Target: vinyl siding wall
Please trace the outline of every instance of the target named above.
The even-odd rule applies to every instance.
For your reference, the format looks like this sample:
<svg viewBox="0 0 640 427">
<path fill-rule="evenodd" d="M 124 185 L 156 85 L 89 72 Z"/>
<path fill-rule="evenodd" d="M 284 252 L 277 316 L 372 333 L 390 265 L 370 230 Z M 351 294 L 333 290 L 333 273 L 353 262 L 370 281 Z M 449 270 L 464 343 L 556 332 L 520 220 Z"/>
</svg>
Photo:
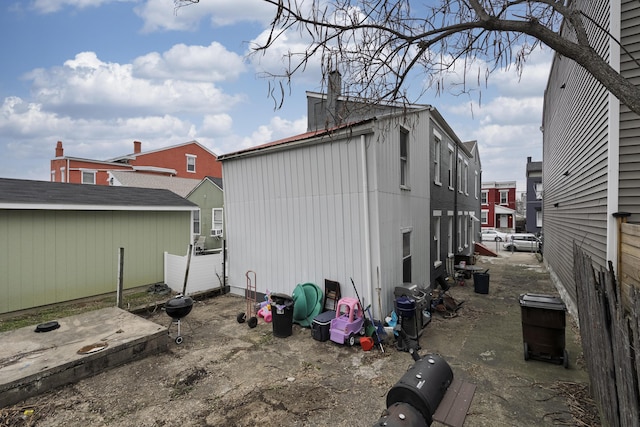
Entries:
<svg viewBox="0 0 640 427">
<path fill-rule="evenodd" d="M 620 165 L 619 178 L 620 182 L 619 195 L 619 210 L 633 214 L 628 221 L 640 222 L 640 117 L 621 104 L 620 109 L 620 151 L 619 155 Z M 623 0 L 621 6 L 621 42 L 629 54 L 621 49 L 621 71 L 622 75 L 636 84 L 640 85 L 640 67 L 631 59 L 630 54 L 637 60 L 640 56 L 640 3 L 635 0 Z"/>
<path fill-rule="evenodd" d="M 190 212 L 76 211 L 18 210 L 0 210 L 0 235 L 7 237 L 0 240 L 0 291 L 3 296 L 0 300 L 0 313 L 8 312 L 87 297 L 116 291 L 118 272 L 119 247 L 124 247 L 124 285 L 126 289 L 163 281 L 163 252 L 184 253 L 190 241 Z"/>
<path fill-rule="evenodd" d="M 597 265 L 606 266 L 607 212 L 608 118 L 608 91 L 583 69 L 570 60 L 555 55 L 545 95 L 544 109 L 543 164 L 544 211 L 543 226 L 545 233 L 545 260 L 566 291 L 565 299 L 570 307 L 575 307 L 576 291 L 573 270 L 572 245 L 574 241 L 589 254 Z M 598 21 L 603 27 L 608 28 L 609 10 L 608 2 L 580 2 L 586 13 Z M 599 52 L 608 58 L 609 38 L 590 24 L 586 24 Z"/>
<path fill-rule="evenodd" d="M 234 293 L 243 293 L 246 285 L 246 271 L 255 270 L 258 291 L 291 293 L 298 283 L 312 282 L 323 288 L 324 278 L 341 282 L 343 296 L 354 295 L 350 279 L 354 280 L 361 298 L 372 305 L 374 313 L 378 315 L 377 293 L 378 277 L 382 288 L 380 299 L 385 313 L 393 308 L 393 288 L 402 282 L 402 229 L 410 226 L 412 230 L 413 278 L 423 282 L 428 281 L 428 203 L 429 189 L 424 187 L 428 180 L 428 135 L 424 129 L 429 122 L 425 119 L 407 126 L 410 139 L 410 191 L 400 190 L 399 128 L 385 120 L 378 120 L 366 136 L 366 156 L 371 263 L 367 271 L 365 227 L 364 187 L 361 137 L 338 138 L 287 150 L 224 160 L 226 230 L 228 242 L 230 287 Z"/>
</svg>

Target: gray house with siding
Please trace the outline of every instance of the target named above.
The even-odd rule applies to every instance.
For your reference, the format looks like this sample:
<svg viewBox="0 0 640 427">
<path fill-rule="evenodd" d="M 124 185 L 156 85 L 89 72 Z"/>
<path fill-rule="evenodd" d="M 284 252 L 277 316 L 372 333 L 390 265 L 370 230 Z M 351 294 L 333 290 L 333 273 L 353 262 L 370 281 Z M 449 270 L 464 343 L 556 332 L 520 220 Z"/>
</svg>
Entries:
<svg viewBox="0 0 640 427">
<path fill-rule="evenodd" d="M 352 277 L 365 304 L 371 303 L 374 316 L 381 318 L 393 310 L 394 288 L 407 282 L 428 288 L 439 265 L 434 257 L 432 228 L 433 216 L 431 199 L 434 180 L 432 172 L 434 134 L 456 146 L 456 154 L 466 150 L 464 158 L 477 158 L 477 145 L 463 146 L 436 109 L 427 105 L 375 105 L 340 98 L 339 74 L 333 73 L 328 95 L 308 92 L 308 132 L 261 146 L 219 156 L 223 166 L 225 185 L 226 237 L 230 258 L 228 278 L 232 292 L 244 294 L 247 270 L 256 271 L 258 292 L 281 292 L 290 294 L 298 283 L 312 282 L 322 287 L 326 278 L 342 283 L 343 295 L 355 295 L 351 285 Z M 459 212 L 449 203 L 444 211 L 469 217 L 472 211 L 479 215 L 479 201 L 473 209 L 467 205 Z M 442 251 L 443 261 L 449 253 Z"/>
<path fill-rule="evenodd" d="M 168 190 L 122 187 L 115 187 L 9 179 L 0 179 L 0 292 L 0 313 L 4 313 L 113 292 L 117 287 L 120 248 L 124 248 L 124 263 L 123 276 L 125 289 L 161 282 L 164 278 L 163 256 L 165 251 L 172 253 L 183 253 L 191 241 L 192 212 L 198 208 L 195 204 Z"/>
<path fill-rule="evenodd" d="M 543 117 L 543 224 L 545 232 L 545 260 L 558 284 L 570 309 L 575 313 L 576 299 L 576 285 L 573 275 L 572 243 L 577 243 L 592 259 L 596 266 L 606 267 L 609 260 L 616 266 L 618 241 L 617 224 L 613 214 L 619 212 L 630 212 L 629 222 L 640 222 L 640 118 L 631 112 L 583 69 L 572 61 L 555 54 L 545 94 Z M 626 77 L 640 85 L 640 68 L 629 55 L 640 58 L 640 4 L 634 0 L 620 1 L 574 1 L 574 5 L 609 32 L 610 36 L 593 25 L 587 29 L 597 44 L 596 50 Z M 619 39 L 623 50 L 617 43 Z"/>
<path fill-rule="evenodd" d="M 526 232 L 537 234 L 542 231 L 542 199 L 543 195 L 542 178 L 542 162 L 534 162 L 531 157 L 528 157 L 526 167 Z"/>
</svg>

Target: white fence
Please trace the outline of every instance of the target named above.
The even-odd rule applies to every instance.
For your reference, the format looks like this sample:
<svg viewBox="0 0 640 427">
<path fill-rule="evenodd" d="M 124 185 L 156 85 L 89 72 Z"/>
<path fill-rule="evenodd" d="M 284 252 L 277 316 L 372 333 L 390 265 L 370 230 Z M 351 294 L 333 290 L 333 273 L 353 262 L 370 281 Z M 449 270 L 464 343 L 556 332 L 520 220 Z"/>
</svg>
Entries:
<svg viewBox="0 0 640 427">
<path fill-rule="evenodd" d="M 186 291 L 187 295 L 219 288 L 222 286 L 223 278 L 223 257 L 222 253 L 198 255 L 193 254 L 190 261 Z M 182 256 L 170 254 L 165 251 L 164 258 L 164 281 L 173 291 L 182 293 L 184 286 L 187 262 L 187 255 Z"/>
</svg>

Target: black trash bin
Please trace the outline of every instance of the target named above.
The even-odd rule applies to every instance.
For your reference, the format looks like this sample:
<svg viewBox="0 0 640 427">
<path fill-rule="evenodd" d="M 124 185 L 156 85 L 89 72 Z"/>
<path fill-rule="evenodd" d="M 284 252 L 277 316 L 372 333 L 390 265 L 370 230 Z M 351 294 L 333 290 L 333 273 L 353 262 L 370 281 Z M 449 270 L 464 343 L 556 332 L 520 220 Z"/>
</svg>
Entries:
<svg viewBox="0 0 640 427">
<path fill-rule="evenodd" d="M 272 302 L 271 306 L 272 314 L 273 336 L 284 338 L 292 335 L 293 313 L 294 300 L 290 295 L 274 293 L 270 295 Z"/>
<path fill-rule="evenodd" d="M 490 276 L 488 273 L 488 269 L 484 272 L 477 272 L 473 274 L 474 288 L 474 292 L 481 294 L 489 294 L 489 288 Z"/>
<path fill-rule="evenodd" d="M 527 293 L 520 296 L 523 337 L 524 355 L 525 360 L 533 359 L 563 364 L 565 368 L 569 368 L 568 354 L 565 347 L 566 306 L 560 298 L 548 295 Z"/>
</svg>

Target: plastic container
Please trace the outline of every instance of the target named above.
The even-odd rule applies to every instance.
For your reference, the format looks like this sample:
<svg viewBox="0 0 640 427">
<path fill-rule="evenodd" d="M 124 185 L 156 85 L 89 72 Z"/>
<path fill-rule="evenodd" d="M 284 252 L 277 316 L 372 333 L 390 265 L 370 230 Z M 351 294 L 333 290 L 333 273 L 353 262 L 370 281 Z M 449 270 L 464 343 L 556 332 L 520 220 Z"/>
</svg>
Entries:
<svg viewBox="0 0 640 427">
<path fill-rule="evenodd" d="M 477 272 L 473 274 L 474 288 L 475 293 L 484 294 L 489 294 L 489 288 L 490 276 L 487 271 L 483 273 L 481 272 Z"/>
<path fill-rule="evenodd" d="M 335 310 L 331 310 L 318 314 L 313 320 L 311 327 L 311 332 L 312 336 L 315 340 L 322 341 L 327 341 L 330 336 L 330 325 L 331 321 L 336 315 Z"/>
<path fill-rule="evenodd" d="M 271 294 L 272 305 L 271 303 L 272 316 L 273 334 L 276 337 L 285 338 L 292 335 L 294 301 L 291 296 L 284 294 Z"/>
</svg>

